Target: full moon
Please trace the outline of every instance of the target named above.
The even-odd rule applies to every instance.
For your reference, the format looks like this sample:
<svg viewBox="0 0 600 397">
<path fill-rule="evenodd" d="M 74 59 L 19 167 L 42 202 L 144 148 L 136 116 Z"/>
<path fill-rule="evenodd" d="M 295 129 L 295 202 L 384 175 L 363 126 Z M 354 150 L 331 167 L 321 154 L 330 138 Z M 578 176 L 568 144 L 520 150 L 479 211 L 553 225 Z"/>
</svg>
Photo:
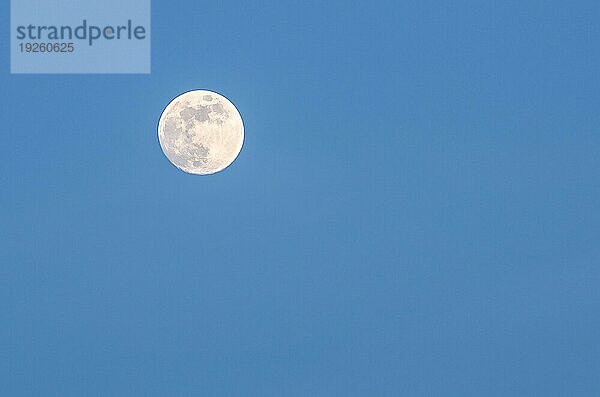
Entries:
<svg viewBox="0 0 600 397">
<path fill-rule="evenodd" d="M 188 173 L 203 175 L 213 174 L 226 168 L 236 159 L 242 147 L 244 139 L 244 128 L 242 119 L 237 109 L 227 98 L 215 92 L 204 90 L 195 90 L 181 94 L 170 102 L 162 113 L 158 125 L 158 136 L 162 150 L 171 163 L 181 170 Z"/>
</svg>

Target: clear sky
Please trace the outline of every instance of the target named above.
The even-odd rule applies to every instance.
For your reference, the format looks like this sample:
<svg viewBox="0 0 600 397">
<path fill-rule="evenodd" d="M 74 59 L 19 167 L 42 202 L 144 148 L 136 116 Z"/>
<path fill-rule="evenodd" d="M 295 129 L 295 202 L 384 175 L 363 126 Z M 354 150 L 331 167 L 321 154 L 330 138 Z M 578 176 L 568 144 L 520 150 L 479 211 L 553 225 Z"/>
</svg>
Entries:
<svg viewBox="0 0 600 397">
<path fill-rule="evenodd" d="M 0 396 L 34 396 L 467 396 L 596 395 L 600 389 L 600 110 L 600 5 L 591 1 L 367 1 L 154 1 L 152 7 L 152 73 L 148 75 L 9 75 L 8 1 L 1 7 L 0 142 Z M 246 142 L 236 162 L 222 173 L 206 177 L 184 174 L 169 163 L 158 145 L 156 126 L 162 109 L 175 95 L 198 87 L 226 94 L 240 110 L 246 126 Z"/>
</svg>

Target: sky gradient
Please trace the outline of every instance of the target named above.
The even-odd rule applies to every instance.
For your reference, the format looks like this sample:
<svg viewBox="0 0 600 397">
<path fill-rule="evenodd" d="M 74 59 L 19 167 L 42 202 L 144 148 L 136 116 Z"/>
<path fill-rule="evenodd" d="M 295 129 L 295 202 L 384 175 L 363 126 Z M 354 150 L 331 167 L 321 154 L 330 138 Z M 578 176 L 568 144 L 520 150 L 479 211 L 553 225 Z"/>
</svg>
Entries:
<svg viewBox="0 0 600 397">
<path fill-rule="evenodd" d="M 590 396 L 600 391 L 600 208 L 600 55 L 600 5 L 591 1 L 486 1 L 252 2 L 154 1 L 152 5 L 152 73 L 148 75 L 9 75 L 8 3 L 1 6 L 0 110 L 2 159 L 0 170 L 0 392 L 2 396 L 474 396 Z M 185 174 L 171 165 L 159 147 L 156 128 L 161 111 L 175 95 L 192 89 L 210 89 L 231 98 L 245 120 L 245 144 L 235 163 L 223 172 L 205 177 Z"/>
</svg>

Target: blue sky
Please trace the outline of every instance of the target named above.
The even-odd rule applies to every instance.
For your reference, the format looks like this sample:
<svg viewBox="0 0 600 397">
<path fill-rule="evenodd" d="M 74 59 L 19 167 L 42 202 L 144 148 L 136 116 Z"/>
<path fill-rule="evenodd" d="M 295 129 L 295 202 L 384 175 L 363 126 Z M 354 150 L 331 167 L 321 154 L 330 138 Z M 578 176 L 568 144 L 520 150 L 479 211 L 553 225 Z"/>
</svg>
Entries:
<svg viewBox="0 0 600 397">
<path fill-rule="evenodd" d="M 595 395 L 600 389 L 600 268 L 600 135 L 600 59 L 598 47 L 600 8 L 596 2 L 515 1 L 217 2 L 152 2 L 152 73 L 148 75 L 10 75 L 8 28 L 1 30 L 0 110 L 2 159 L 0 175 L 0 396 L 420 396 Z M 201 87 L 228 96 L 243 114 L 246 130 L 245 146 L 234 165 L 209 178 L 184 174 L 170 164 L 158 145 L 156 123 L 164 106 L 178 93 Z M 4 4 L 1 17 L 8 27 L 9 6 Z"/>
</svg>

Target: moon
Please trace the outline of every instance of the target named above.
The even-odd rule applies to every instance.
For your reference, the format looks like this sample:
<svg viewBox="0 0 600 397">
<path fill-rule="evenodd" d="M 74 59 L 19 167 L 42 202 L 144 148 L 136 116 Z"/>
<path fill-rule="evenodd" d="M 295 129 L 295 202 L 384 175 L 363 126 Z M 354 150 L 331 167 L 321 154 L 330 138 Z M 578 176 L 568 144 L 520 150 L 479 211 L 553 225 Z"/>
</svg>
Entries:
<svg viewBox="0 0 600 397">
<path fill-rule="evenodd" d="M 218 93 L 206 90 L 194 90 L 179 95 L 169 103 L 161 114 L 158 125 L 158 134 L 160 145 L 164 153 L 171 163 L 181 170 L 187 173 L 201 175 L 208 175 L 221 171 L 230 165 L 236 159 L 242 148 L 244 139 L 244 128 L 241 116 L 235 106 L 226 98 Z"/>
</svg>

